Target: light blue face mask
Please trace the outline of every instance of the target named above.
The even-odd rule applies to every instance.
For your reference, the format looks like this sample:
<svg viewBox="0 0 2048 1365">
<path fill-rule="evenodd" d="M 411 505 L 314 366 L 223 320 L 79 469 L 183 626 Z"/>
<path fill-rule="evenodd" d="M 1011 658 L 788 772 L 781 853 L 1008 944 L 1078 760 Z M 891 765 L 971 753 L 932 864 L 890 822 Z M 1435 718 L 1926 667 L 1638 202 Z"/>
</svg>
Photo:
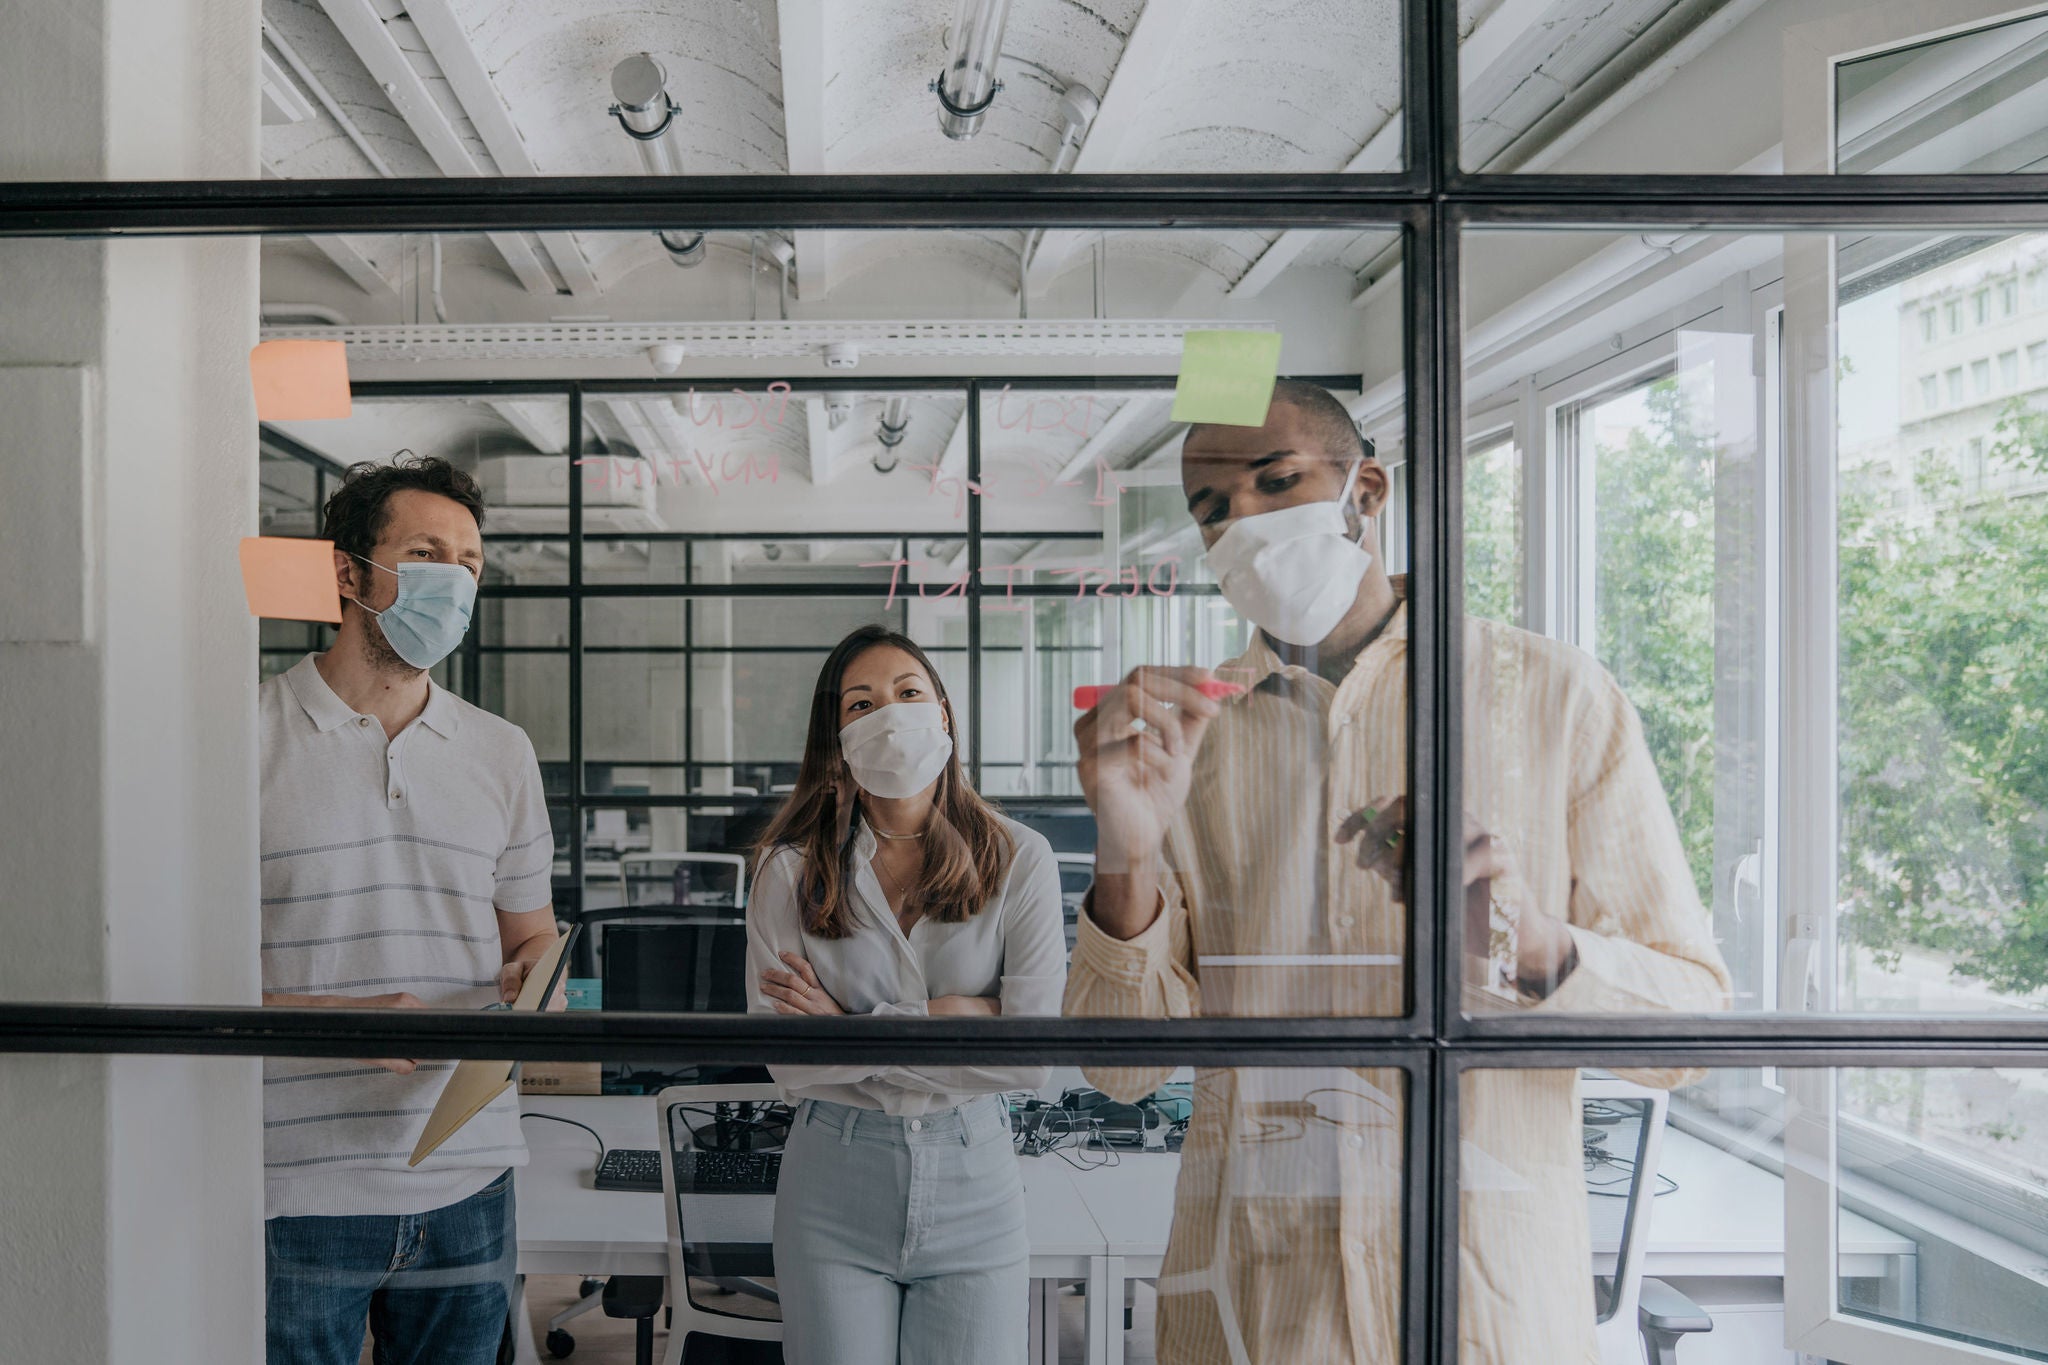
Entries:
<svg viewBox="0 0 2048 1365">
<path fill-rule="evenodd" d="M 478 587 L 477 577 L 463 565 L 435 563 L 405 563 L 394 570 L 357 555 L 363 562 L 399 578 L 398 590 L 393 604 L 380 612 L 370 609 L 357 598 L 350 598 L 376 618 L 387 642 L 400 659 L 423 671 L 443 661 L 460 643 L 469 625 Z"/>
</svg>

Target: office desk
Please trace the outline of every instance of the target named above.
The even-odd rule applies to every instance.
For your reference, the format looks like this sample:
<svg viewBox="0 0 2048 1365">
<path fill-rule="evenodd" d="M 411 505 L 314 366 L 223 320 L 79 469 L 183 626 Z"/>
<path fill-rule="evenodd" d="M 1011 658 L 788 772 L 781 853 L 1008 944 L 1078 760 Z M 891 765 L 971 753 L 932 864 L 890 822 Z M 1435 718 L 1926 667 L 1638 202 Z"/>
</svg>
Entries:
<svg viewBox="0 0 2048 1365">
<path fill-rule="evenodd" d="M 1643 1274 L 1663 1278 L 1712 1277 L 1778 1279 L 1786 1273 L 1782 1178 L 1720 1148 L 1667 1126 L 1659 1166 L 1679 1187 L 1654 1202 Z M 1116 1165 L 1070 1172 L 1070 1177 L 1103 1235 L 1107 1275 L 1116 1304 L 1121 1307 L 1125 1281 L 1158 1279 L 1170 1229 L 1179 1155 L 1125 1152 Z M 1910 1316 L 1914 1309 L 1917 1244 L 1859 1215 L 1843 1213 L 1840 1232 L 1840 1274 L 1880 1280 L 1886 1310 Z M 1625 1199 L 1588 1195 L 1593 1255 L 1592 1274 L 1614 1274 Z M 1090 1359 L 1114 1365 L 1122 1360 L 1120 1335 L 1105 1354 Z"/>
<path fill-rule="evenodd" d="M 516 1176 L 519 1273 L 602 1277 L 616 1274 L 666 1276 L 668 1272 L 666 1211 L 659 1195 L 595 1189 L 596 1144 L 589 1134 L 569 1125 L 536 1118 L 522 1120 L 531 1158 Z M 1089 1361 L 1121 1359 L 1122 1276 L 1112 1279 L 1100 1230 L 1061 1160 L 1021 1159 L 1032 1281 L 1032 1341 L 1048 1360 L 1057 1348 L 1057 1281 L 1086 1281 Z M 608 1146 L 659 1149 L 658 1104 L 653 1096 L 523 1096 L 525 1113 L 574 1119 L 595 1128 Z M 698 1195 L 684 1211 L 691 1240 L 768 1243 L 771 1234 L 773 1196 Z M 529 1321 L 521 1304 L 519 1365 L 539 1365 Z M 1159 1217 L 1170 1219 L 1170 1186 Z"/>
</svg>

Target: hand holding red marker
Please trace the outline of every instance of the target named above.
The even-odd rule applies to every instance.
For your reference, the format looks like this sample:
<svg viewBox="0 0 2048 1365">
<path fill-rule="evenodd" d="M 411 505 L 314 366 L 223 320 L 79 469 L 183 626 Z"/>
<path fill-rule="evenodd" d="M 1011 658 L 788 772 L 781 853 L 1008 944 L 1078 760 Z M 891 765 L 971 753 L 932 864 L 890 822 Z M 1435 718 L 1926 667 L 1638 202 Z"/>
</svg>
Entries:
<svg viewBox="0 0 2048 1365">
<path fill-rule="evenodd" d="M 1101 685 L 1082 685 L 1075 688 L 1073 694 L 1073 705 L 1076 710 L 1088 711 L 1093 709 L 1119 685 L 1116 684 Z M 1195 685 L 1197 691 L 1212 700 L 1221 700 L 1242 695 L 1247 689 L 1241 684 L 1216 680 L 1206 680 Z"/>
</svg>

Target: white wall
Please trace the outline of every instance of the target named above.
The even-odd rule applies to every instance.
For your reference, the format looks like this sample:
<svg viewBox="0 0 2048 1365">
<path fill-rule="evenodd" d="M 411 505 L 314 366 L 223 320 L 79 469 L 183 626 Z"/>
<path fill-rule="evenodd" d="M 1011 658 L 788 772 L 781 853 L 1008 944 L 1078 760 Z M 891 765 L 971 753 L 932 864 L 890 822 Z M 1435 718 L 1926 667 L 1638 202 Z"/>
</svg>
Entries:
<svg viewBox="0 0 2048 1365">
<path fill-rule="evenodd" d="M 0 998 L 254 1003 L 257 984 L 254 626 L 241 604 L 233 543 L 255 528 L 253 420 L 245 368 L 257 294 L 252 243 L 208 241 L 0 243 L 0 382 L 10 399 L 0 427 L 0 543 L 10 605 L 0 619 L 0 871 L 12 951 L 0 958 Z M 0 1310 L 10 1360 L 244 1361 L 261 1356 L 261 1156 L 258 1064 L 252 1060 L 0 1057 Z M 256 164 L 255 0 L 4 0 L 0 8 L 0 179 L 254 177 Z"/>
</svg>

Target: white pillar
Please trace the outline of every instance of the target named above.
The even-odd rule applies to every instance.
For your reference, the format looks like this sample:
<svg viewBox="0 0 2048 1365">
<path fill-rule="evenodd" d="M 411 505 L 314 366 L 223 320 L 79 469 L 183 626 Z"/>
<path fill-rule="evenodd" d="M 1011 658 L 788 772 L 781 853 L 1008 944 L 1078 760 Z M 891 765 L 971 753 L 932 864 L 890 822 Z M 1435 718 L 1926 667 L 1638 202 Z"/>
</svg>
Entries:
<svg viewBox="0 0 2048 1365">
<path fill-rule="evenodd" d="M 257 995 L 255 631 L 241 601 L 234 542 L 255 529 L 255 431 L 245 364 L 257 313 L 256 245 L 246 240 L 197 240 L 0 242 L 0 738 L 0 920 L 11 946 L 0 958 L 0 999 L 253 1004 Z M 252 1059 L 0 1057 L 0 1312 L 11 1360 L 258 1360 L 262 1350 L 260 1071 Z M 257 171 L 257 0 L 0 0 L 0 179 L 255 178 Z"/>
</svg>

